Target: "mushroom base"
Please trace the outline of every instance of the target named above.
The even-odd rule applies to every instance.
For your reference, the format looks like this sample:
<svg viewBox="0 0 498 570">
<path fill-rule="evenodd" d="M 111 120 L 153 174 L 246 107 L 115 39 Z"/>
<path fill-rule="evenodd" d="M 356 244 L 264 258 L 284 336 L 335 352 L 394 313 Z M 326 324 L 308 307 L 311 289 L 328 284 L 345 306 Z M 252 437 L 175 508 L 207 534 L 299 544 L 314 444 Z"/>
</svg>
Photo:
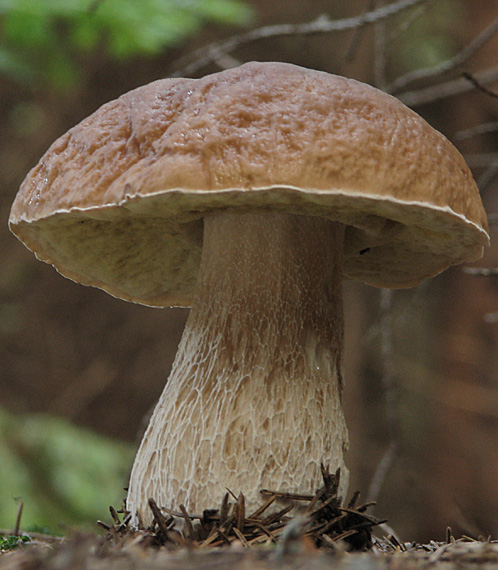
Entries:
<svg viewBox="0 0 498 570">
<path fill-rule="evenodd" d="M 342 259 L 344 228 L 341 224 L 317 217 L 265 212 L 231 212 L 213 213 L 205 218 L 203 251 L 196 295 L 169 380 L 157 405 L 136 457 L 130 480 L 127 509 L 145 525 L 152 521 L 147 499 L 154 498 L 158 505 L 176 509 L 182 503 L 191 514 L 218 507 L 227 488 L 236 495 L 243 492 L 248 514 L 262 504 L 260 488 L 312 494 L 321 484 L 320 463 L 328 465 L 331 471 L 341 467 L 341 492 L 345 494 L 348 478 L 343 458 L 348 438 L 341 405 L 343 332 L 342 286 Z"/>
</svg>

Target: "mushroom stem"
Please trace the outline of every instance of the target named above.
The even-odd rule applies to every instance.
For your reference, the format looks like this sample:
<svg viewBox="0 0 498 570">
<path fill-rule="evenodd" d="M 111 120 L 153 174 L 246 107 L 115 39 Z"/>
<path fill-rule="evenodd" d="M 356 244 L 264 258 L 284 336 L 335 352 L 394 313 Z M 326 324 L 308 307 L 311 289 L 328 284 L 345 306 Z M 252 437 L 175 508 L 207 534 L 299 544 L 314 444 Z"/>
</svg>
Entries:
<svg viewBox="0 0 498 570">
<path fill-rule="evenodd" d="M 260 488 L 296 492 L 313 492 L 321 484 L 320 463 L 328 464 L 331 470 L 342 468 L 343 493 L 348 482 L 343 460 L 348 438 L 341 405 L 343 333 L 342 284 L 342 259 L 344 228 L 341 224 L 317 217 L 265 212 L 245 213 L 224 211 L 208 215 L 204 221 L 204 239 L 201 265 L 196 294 L 171 375 L 153 415 L 137 455 L 131 476 L 127 507 L 144 522 L 151 521 L 146 501 L 152 496 L 158 504 L 173 508 L 183 503 L 191 513 L 218 506 L 227 488 L 237 495 L 242 491 L 249 511 L 261 504 Z"/>
</svg>

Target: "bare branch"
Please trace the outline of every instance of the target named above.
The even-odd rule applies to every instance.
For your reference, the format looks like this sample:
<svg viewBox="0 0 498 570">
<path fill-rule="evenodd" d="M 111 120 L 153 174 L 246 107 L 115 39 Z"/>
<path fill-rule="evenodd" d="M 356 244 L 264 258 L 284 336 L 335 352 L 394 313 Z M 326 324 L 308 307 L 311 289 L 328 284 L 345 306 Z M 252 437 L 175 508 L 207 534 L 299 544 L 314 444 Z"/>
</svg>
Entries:
<svg viewBox="0 0 498 570">
<path fill-rule="evenodd" d="M 464 78 L 468 80 L 473 84 L 475 88 L 481 91 L 487 95 L 493 98 L 498 98 L 498 93 L 495 92 L 489 89 L 484 86 L 471 74 L 467 72 L 465 72 L 462 74 Z"/>
<path fill-rule="evenodd" d="M 466 62 L 471 57 L 488 41 L 498 32 L 498 17 L 462 50 L 452 58 L 444 61 L 436 66 L 416 70 L 399 77 L 390 84 L 387 89 L 391 93 L 397 93 L 411 83 L 421 79 L 432 78 L 452 70 Z"/>
<path fill-rule="evenodd" d="M 353 35 L 349 46 L 344 57 L 346 62 L 351 62 L 354 58 L 356 54 L 359 45 L 364 35 L 365 27 L 361 26 L 355 30 Z M 369 0 L 368 5 L 365 12 L 371 12 L 375 7 L 375 0 Z"/>
<path fill-rule="evenodd" d="M 482 276 L 493 276 L 498 275 L 498 268 L 491 268 L 471 267 L 464 267 L 463 272 L 471 275 Z"/>
<path fill-rule="evenodd" d="M 498 224 L 498 214 L 494 213 L 490 213 L 492 214 L 488 214 L 488 221 L 489 225 L 497 226 Z"/>
<path fill-rule="evenodd" d="M 366 25 L 377 23 L 405 10 L 435 0 L 398 0 L 390 4 L 358 16 L 336 20 L 332 20 L 326 15 L 321 16 L 314 21 L 302 24 L 290 24 L 272 25 L 259 28 L 232 37 L 220 42 L 216 42 L 203 47 L 180 59 L 176 62 L 174 76 L 190 76 L 194 74 L 200 69 L 242 46 L 264 39 L 296 35 L 310 35 L 353 30 Z"/>
<path fill-rule="evenodd" d="M 393 325 L 393 291 L 389 289 L 381 289 L 380 305 L 381 315 L 380 319 L 381 335 L 381 343 L 382 365 L 383 369 L 382 380 L 386 398 L 387 415 L 393 440 L 397 438 L 400 432 L 400 420 L 396 404 L 397 396 L 397 385 L 394 358 Z"/>
<path fill-rule="evenodd" d="M 469 92 L 473 90 L 474 86 L 467 80 L 463 77 L 457 79 L 422 89 L 412 91 L 408 91 L 397 95 L 397 97 L 408 106 L 413 107 L 419 105 L 431 103 L 444 98 Z M 475 73 L 474 76 L 483 85 L 490 84 L 498 80 L 498 66 Z"/>
<path fill-rule="evenodd" d="M 387 420 L 390 433 L 390 443 L 376 469 L 369 488 L 368 494 L 369 500 L 376 500 L 372 497 L 377 498 L 391 466 L 401 442 L 401 421 L 399 413 L 398 396 L 398 388 L 394 360 L 393 325 L 393 291 L 388 289 L 380 289 L 380 322 L 382 369 L 382 381 L 384 392 Z"/>
<path fill-rule="evenodd" d="M 492 133 L 498 131 L 498 121 L 494 121 L 477 125 L 471 128 L 459 131 L 455 135 L 455 140 L 466 140 L 470 138 L 484 134 Z"/>
<path fill-rule="evenodd" d="M 466 154 L 465 159 L 467 163 L 471 169 L 482 168 L 487 168 L 491 165 L 495 163 L 498 157 L 497 152 L 492 152 L 490 153 Z M 459 137 L 455 137 L 456 139 Z"/>
<path fill-rule="evenodd" d="M 481 193 L 488 189 L 489 187 L 495 180 L 498 176 L 498 154 L 495 159 L 489 166 L 485 172 L 481 175 L 477 181 L 477 184 L 481 192 Z"/>
<path fill-rule="evenodd" d="M 376 23 L 374 27 L 375 33 L 375 43 L 374 47 L 375 51 L 374 66 L 374 70 L 375 86 L 384 90 L 387 84 L 386 77 L 386 65 L 387 61 L 386 52 L 386 21 L 383 20 Z M 383 0 L 377 0 L 376 7 L 383 7 Z"/>
<path fill-rule="evenodd" d="M 377 502 L 388 472 L 394 460 L 396 452 L 398 451 L 399 443 L 395 438 L 390 443 L 377 466 L 369 486 L 367 494 L 367 502 Z"/>
<path fill-rule="evenodd" d="M 493 313 L 488 313 L 484 316 L 484 320 L 485 322 L 490 324 L 494 324 L 498 322 L 498 313 L 496 312 L 491 312 Z"/>
<path fill-rule="evenodd" d="M 419 19 L 425 15 L 432 2 L 428 2 L 425 4 L 423 4 L 412 11 L 397 27 L 392 30 L 387 39 L 387 42 L 390 43 L 394 42 L 397 38 L 405 32 Z"/>
</svg>

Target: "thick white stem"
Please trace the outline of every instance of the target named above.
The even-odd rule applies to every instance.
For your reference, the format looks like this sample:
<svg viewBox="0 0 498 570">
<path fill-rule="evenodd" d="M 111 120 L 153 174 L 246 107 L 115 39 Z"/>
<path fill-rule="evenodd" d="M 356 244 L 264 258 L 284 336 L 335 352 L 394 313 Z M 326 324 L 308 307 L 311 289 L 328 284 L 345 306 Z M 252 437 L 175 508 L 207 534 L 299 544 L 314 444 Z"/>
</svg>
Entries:
<svg viewBox="0 0 498 570">
<path fill-rule="evenodd" d="M 321 218 L 280 213 L 235 213 L 221 212 L 205 217 L 204 243 L 197 293 L 168 382 L 153 415 L 137 455 L 131 476 L 127 507 L 133 513 L 139 513 L 143 522 L 150 522 L 147 499 L 152 496 L 160 506 L 176 508 L 183 503 L 191 513 L 218 507 L 227 488 L 237 495 L 243 492 L 249 512 L 261 504 L 260 488 L 296 492 L 312 493 L 321 484 L 320 462 L 342 470 L 343 492 L 348 484 L 342 455 L 347 447 L 347 434 L 341 406 L 343 329 L 341 278 L 342 272 L 343 226 Z"/>
</svg>

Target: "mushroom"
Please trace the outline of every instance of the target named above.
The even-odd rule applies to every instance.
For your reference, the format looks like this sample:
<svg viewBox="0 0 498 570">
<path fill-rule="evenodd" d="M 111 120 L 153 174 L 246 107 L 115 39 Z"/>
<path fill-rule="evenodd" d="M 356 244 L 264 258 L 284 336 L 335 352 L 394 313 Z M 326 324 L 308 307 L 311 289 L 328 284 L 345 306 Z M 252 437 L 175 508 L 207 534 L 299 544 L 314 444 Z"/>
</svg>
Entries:
<svg viewBox="0 0 498 570">
<path fill-rule="evenodd" d="M 160 506 L 174 507 L 182 504 L 193 513 L 217 504 L 227 488 L 244 494 L 247 510 L 258 506 L 260 488 L 309 493 L 320 484 L 320 463 L 342 470 L 342 494 L 347 488 L 347 473 L 343 458 L 349 442 L 341 406 L 343 337 L 342 279 L 357 279 L 377 287 L 408 288 L 452 265 L 479 259 L 488 240 L 486 214 L 468 166 L 449 141 L 396 99 L 360 82 L 288 64 L 254 62 L 198 79 L 163 79 L 138 88 L 107 104 L 58 139 L 24 180 L 12 208 L 9 227 L 36 255 L 70 279 L 103 289 L 118 298 L 155 307 L 192 306 L 169 380 L 153 414 L 132 468 L 127 504 L 136 521 L 151 522 L 147 502 L 152 496 Z"/>
</svg>

